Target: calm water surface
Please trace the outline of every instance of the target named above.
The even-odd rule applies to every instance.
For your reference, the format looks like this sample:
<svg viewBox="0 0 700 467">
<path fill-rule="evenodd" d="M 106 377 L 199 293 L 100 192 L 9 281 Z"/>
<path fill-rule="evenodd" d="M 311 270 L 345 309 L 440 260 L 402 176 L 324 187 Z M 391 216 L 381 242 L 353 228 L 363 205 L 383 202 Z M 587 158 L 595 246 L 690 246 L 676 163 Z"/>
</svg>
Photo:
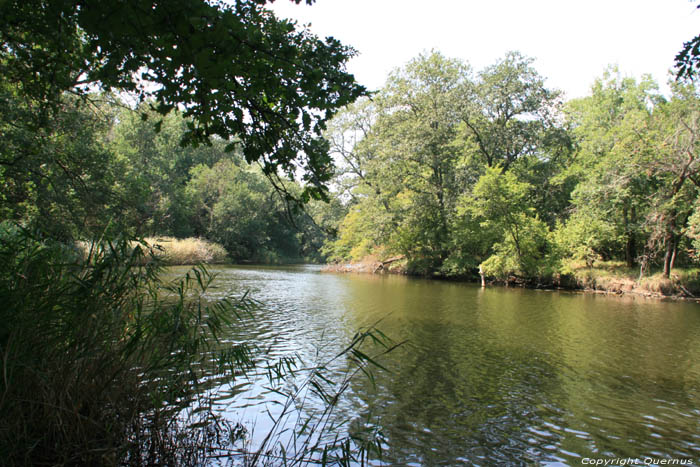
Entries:
<svg viewBox="0 0 700 467">
<path fill-rule="evenodd" d="M 394 340 L 408 342 L 381 360 L 392 372 L 376 372 L 376 387 L 363 377 L 354 380 L 337 414 L 350 420 L 349 430 L 362 426 L 369 418 L 380 427 L 388 442 L 384 462 L 391 465 L 517 465 L 521 464 L 578 465 L 587 457 L 650 457 L 700 460 L 700 305 L 633 298 L 498 288 L 482 289 L 472 284 L 431 281 L 395 276 L 322 274 L 317 266 L 274 267 L 235 267 L 214 267 L 217 276 L 213 296 L 238 296 L 247 291 L 264 304 L 252 324 L 230 340 L 252 339 L 271 348 L 270 359 L 292 354 L 312 362 L 331 358 L 347 344 L 357 329 L 381 321 L 378 327 Z M 263 433 L 270 422 L 259 403 L 272 395 L 254 378 L 224 389 L 219 406 L 229 416 Z M 343 372 L 344 359 L 329 371 Z M 319 401 L 307 401 L 312 408 Z"/>
</svg>

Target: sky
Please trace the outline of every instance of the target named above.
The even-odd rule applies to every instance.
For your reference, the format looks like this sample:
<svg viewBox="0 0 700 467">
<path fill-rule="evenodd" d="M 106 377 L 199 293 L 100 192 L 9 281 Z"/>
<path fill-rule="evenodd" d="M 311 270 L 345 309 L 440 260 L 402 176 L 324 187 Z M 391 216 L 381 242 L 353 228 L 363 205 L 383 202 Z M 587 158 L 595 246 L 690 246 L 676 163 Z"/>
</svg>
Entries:
<svg viewBox="0 0 700 467">
<path fill-rule="evenodd" d="M 437 50 L 446 56 L 466 61 L 477 71 L 493 63 L 508 51 L 515 50 L 535 59 L 533 66 L 546 78 L 548 87 L 562 90 L 568 99 L 587 95 L 594 80 L 601 75 L 608 65 L 617 65 L 624 75 L 639 77 L 648 72 L 660 85 L 662 92 L 667 93 L 668 70 L 673 66 L 673 59 L 684 43 L 700 33 L 700 10 L 696 9 L 697 1 L 681 0 L 493 0 L 317 0 L 313 6 L 295 4 L 287 0 L 277 0 L 270 6 L 278 16 L 297 20 L 300 25 L 309 24 L 312 32 L 321 37 L 332 36 L 358 50 L 359 54 L 349 62 L 348 69 L 360 83 L 372 90 L 382 87 L 389 73 L 423 52 Z"/>
</svg>

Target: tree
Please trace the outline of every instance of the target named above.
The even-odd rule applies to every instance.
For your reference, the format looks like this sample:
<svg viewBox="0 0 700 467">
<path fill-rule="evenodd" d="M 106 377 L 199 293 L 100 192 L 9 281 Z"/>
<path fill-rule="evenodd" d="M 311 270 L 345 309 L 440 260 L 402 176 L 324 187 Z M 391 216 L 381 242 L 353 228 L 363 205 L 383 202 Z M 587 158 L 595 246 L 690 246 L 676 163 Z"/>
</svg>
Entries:
<svg viewBox="0 0 700 467">
<path fill-rule="evenodd" d="M 377 109 L 375 103 L 368 98 L 363 98 L 341 110 L 330 122 L 324 136 L 329 141 L 331 153 L 338 159 L 336 166 L 335 181 L 339 189 L 339 196 L 354 198 L 353 188 L 364 184 L 378 195 L 382 193 L 380 186 L 376 183 L 378 172 L 382 169 L 381 162 L 377 157 L 376 145 L 372 145 L 371 131 L 377 117 Z"/>
<path fill-rule="evenodd" d="M 648 76 L 638 82 L 632 78 L 623 78 L 616 69 L 610 69 L 593 87 L 592 95 L 569 103 L 568 114 L 575 127 L 579 150 L 576 163 L 570 170 L 580 181 L 572 195 L 573 213 L 567 224 L 559 229 L 558 237 L 570 254 L 586 258 L 589 263 L 599 255 L 607 258 L 622 257 L 630 268 L 639 260 L 644 271 L 647 263 L 662 257 L 663 275 L 668 278 L 677 256 L 679 245 L 683 242 L 697 193 L 700 171 L 698 152 L 700 121 L 700 103 L 695 87 L 690 83 L 679 82 L 671 83 L 673 93 L 669 101 L 657 94 L 657 85 Z"/>
<path fill-rule="evenodd" d="M 419 56 L 391 74 L 385 86 L 372 101 L 368 101 L 349 109 L 332 122 L 329 137 L 340 160 L 341 174 L 340 186 L 346 186 L 354 205 L 340 227 L 340 239 L 328 249 L 336 256 L 367 255 L 380 246 L 386 252 L 407 254 L 412 271 L 428 274 L 435 271 L 448 254 L 449 222 L 458 195 L 464 185 L 457 163 L 462 150 L 454 142 L 457 134 L 459 101 L 458 91 L 469 78 L 469 67 L 460 61 L 447 58 L 436 51 Z"/>
<path fill-rule="evenodd" d="M 96 2 L 64 0 L 12 0 L 0 3 L 0 76 L 33 103 L 34 111 L 28 126 L 35 129 L 45 126 L 59 109 L 66 91 L 88 99 L 95 88 L 133 93 L 141 102 L 152 101 L 151 106 L 163 116 L 177 107 L 190 122 L 182 140 L 183 144 L 208 144 L 215 135 L 226 141 L 237 137 L 247 162 L 261 160 L 266 174 L 274 178 L 281 169 L 292 177 L 297 167 L 302 167 L 306 186 L 300 198 L 325 197 L 325 184 L 330 179 L 332 162 L 321 134 L 336 109 L 351 102 L 365 92 L 343 68 L 355 51 L 332 38 L 322 41 L 305 30 L 297 31 L 295 23 L 278 19 L 263 7 L 267 0 L 240 0 L 232 4 L 194 0 Z M 31 157 L 28 152 L 20 152 L 13 159 Z"/>
<path fill-rule="evenodd" d="M 489 167 L 497 167 L 501 172 L 516 171 L 515 178 L 537 182 L 537 187 L 529 191 L 532 208 L 566 206 L 571 183 L 549 183 L 549 179 L 567 163 L 571 145 L 567 133 L 560 123 L 558 93 L 545 88 L 541 77 L 530 66 L 531 61 L 514 52 L 484 70 L 474 80 L 469 65 L 434 52 L 421 55 L 391 74 L 386 85 L 371 102 L 350 109 L 331 124 L 333 146 L 346 168 L 342 186 L 350 186 L 350 196 L 355 204 L 340 228 L 341 237 L 331 250 L 337 255 L 362 256 L 375 250 L 406 254 L 410 271 L 425 274 L 469 274 L 493 252 L 492 246 L 502 238 L 502 232 L 483 232 L 475 215 L 468 209 L 474 185 Z"/>
<path fill-rule="evenodd" d="M 3 187 L 0 197 L 0 219 L 21 222 L 28 228 L 41 230 L 44 234 L 61 241 L 74 237 L 78 232 L 102 231 L 115 213 L 111 208 L 117 204 L 111 189 L 117 176 L 113 155 L 108 149 L 107 134 L 112 124 L 113 110 L 99 103 L 94 110 L 79 106 L 76 98 L 66 98 L 55 114 L 41 126 L 33 126 L 34 108 L 18 91 L 17 87 L 4 82 L 0 79 L 0 182 Z"/>
<path fill-rule="evenodd" d="M 557 121 L 560 92 L 547 89 L 544 85 L 544 80 L 531 65 L 533 61 L 517 52 L 508 52 L 504 58 L 480 72 L 476 81 L 466 83 L 463 90 L 461 119 L 467 129 L 466 136 L 473 139 L 476 144 L 478 155 L 488 167 L 500 166 L 504 173 L 519 159 L 532 154 L 542 154 L 546 142 L 554 143 L 559 141 L 553 134 L 559 132 Z"/>
<path fill-rule="evenodd" d="M 548 230 L 546 225 L 540 221 L 528 200 L 533 187 L 526 183 L 518 181 L 514 173 L 510 172 L 503 173 L 499 166 L 488 169 L 476 185 L 466 207 L 474 216 L 482 220 L 481 225 L 482 229 L 495 232 L 495 236 L 501 240 L 493 246 L 494 254 L 482 263 L 483 271 L 488 275 L 504 279 L 514 274 L 530 278 L 542 276 L 542 261 L 546 256 L 548 245 Z"/>
<path fill-rule="evenodd" d="M 654 128 L 657 132 L 655 149 L 646 162 L 647 169 L 654 179 L 657 189 L 647 218 L 650 226 L 650 242 L 655 251 L 663 251 L 663 275 L 668 278 L 675 261 L 679 243 L 686 229 L 686 225 L 698 195 L 700 184 L 700 97 L 695 86 L 689 83 L 672 83 L 672 96 L 670 100 L 659 105 L 654 114 Z"/>
<path fill-rule="evenodd" d="M 115 159 L 114 165 L 120 176 L 112 188 L 116 199 L 120 200 L 120 205 L 114 207 L 122 224 L 136 233 L 154 235 L 169 235 L 181 238 L 191 236 L 194 232 L 189 203 L 184 189 L 191 178 L 191 169 L 202 164 L 210 167 L 227 155 L 224 149 L 226 142 L 214 138 L 211 145 L 185 146 L 178 144 L 187 129 L 188 121 L 176 110 L 161 118 L 160 131 L 156 132 L 151 122 L 140 118 L 139 113 L 153 117 L 155 113 L 149 110 L 147 104 L 143 104 L 137 113 L 130 109 L 121 109 L 110 132 L 110 147 Z"/>
<path fill-rule="evenodd" d="M 241 161 L 226 159 L 211 167 L 200 165 L 194 168 L 192 179 L 187 186 L 187 192 L 193 208 L 197 214 L 193 223 L 197 232 L 223 245 L 231 257 L 237 261 L 251 259 L 262 260 L 266 252 L 270 250 L 270 236 L 275 230 L 271 224 L 276 223 L 276 196 L 261 174 L 241 166 Z"/>
<path fill-rule="evenodd" d="M 381 114 L 375 126 L 375 134 L 379 141 L 378 148 L 386 166 L 391 166 L 391 174 L 384 175 L 400 185 L 393 192 L 402 193 L 403 216 L 396 233 L 402 252 L 425 264 L 421 268 L 424 272 L 428 272 L 441 264 L 448 255 L 449 221 L 462 185 L 457 165 L 461 149 L 454 145 L 459 121 L 458 112 L 460 104 L 458 92 L 470 78 L 470 68 L 458 60 L 447 58 L 436 52 L 421 55 L 391 75 L 380 95 Z"/>
<path fill-rule="evenodd" d="M 617 69 L 611 68 L 593 84 L 591 96 L 568 102 L 567 113 L 578 148 L 575 164 L 570 167 L 569 174 L 577 178 L 579 182 L 572 194 L 573 217 L 584 219 L 592 225 L 598 224 L 593 217 L 614 226 L 614 237 L 601 238 L 586 243 L 612 247 L 609 251 L 616 257 L 622 257 L 630 268 L 636 263 L 646 239 L 644 223 L 650 197 L 655 188 L 644 167 L 653 156 L 655 140 L 652 129 L 653 110 L 660 100 L 656 84 L 647 76 L 639 82 L 632 78 L 622 77 Z M 599 233 L 610 234 L 610 229 L 597 229 Z"/>
</svg>

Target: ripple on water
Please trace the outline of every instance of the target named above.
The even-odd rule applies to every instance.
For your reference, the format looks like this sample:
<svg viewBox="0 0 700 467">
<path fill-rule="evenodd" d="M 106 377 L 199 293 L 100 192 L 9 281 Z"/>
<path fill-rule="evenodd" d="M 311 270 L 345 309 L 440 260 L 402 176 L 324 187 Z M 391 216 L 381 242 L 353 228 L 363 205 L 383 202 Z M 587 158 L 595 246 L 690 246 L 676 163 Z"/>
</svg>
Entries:
<svg viewBox="0 0 700 467">
<path fill-rule="evenodd" d="M 230 339 L 232 346 L 248 338 L 268 349 L 270 361 L 297 354 L 308 363 L 333 358 L 359 328 L 381 320 L 380 329 L 398 341 L 409 339 L 410 344 L 381 360 L 392 372 L 378 372 L 373 384 L 362 378 L 352 382 L 340 412 L 361 427 L 370 411 L 389 442 L 388 463 L 407 465 L 516 465 L 527 464 L 562 465 L 578 463 L 581 457 L 639 455 L 695 457 L 700 453 L 700 366 L 696 362 L 700 349 L 700 315 L 696 305 L 618 299 L 605 297 L 473 287 L 468 284 L 433 282 L 394 277 L 317 274 L 313 268 L 220 268 L 212 295 L 237 297 L 249 289 L 263 308 Z M 264 389 L 264 379 L 250 378 L 227 388 L 219 401 L 229 415 L 260 416 L 260 405 L 275 394 Z M 336 378 L 348 369 L 348 360 L 338 359 L 328 369 Z M 310 408 L 322 406 L 309 395 Z"/>
</svg>

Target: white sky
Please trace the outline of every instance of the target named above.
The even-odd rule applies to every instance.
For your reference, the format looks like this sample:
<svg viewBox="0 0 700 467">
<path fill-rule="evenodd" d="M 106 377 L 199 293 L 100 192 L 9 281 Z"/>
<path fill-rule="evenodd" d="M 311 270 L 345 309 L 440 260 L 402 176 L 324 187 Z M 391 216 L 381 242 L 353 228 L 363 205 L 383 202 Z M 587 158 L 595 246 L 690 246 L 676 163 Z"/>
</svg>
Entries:
<svg viewBox="0 0 700 467">
<path fill-rule="evenodd" d="M 436 49 L 448 57 L 464 59 L 477 71 L 493 63 L 508 50 L 516 50 L 536 59 L 534 66 L 546 79 L 549 86 L 563 90 L 568 98 L 579 97 L 587 94 L 594 79 L 600 76 L 607 65 L 616 63 L 625 75 L 639 76 L 648 72 L 666 89 L 667 73 L 683 43 L 700 33 L 700 10 L 696 9 L 697 1 L 681 0 L 375 0 L 319 0 L 312 6 L 298 5 L 286 0 L 278 0 L 270 6 L 278 16 L 296 19 L 301 24 L 311 23 L 311 31 L 321 37 L 332 36 L 358 50 L 360 54 L 350 61 L 348 68 L 360 83 L 371 89 L 381 88 L 391 70 L 403 65 L 421 52 Z"/>
</svg>

